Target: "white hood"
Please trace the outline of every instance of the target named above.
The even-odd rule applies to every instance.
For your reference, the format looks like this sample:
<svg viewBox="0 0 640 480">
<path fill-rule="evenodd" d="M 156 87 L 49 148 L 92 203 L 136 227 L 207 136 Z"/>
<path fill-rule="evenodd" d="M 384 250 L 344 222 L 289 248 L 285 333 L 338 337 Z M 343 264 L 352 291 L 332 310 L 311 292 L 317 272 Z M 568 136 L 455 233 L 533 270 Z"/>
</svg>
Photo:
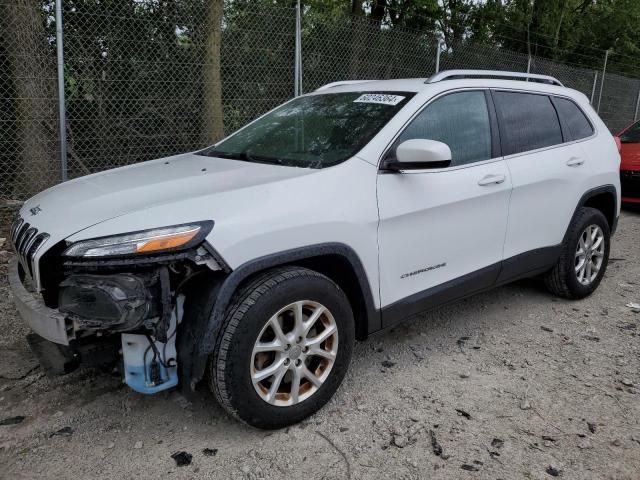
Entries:
<svg viewBox="0 0 640 480">
<path fill-rule="evenodd" d="M 254 163 L 187 154 L 108 171 L 66 182 L 41 193 L 26 202 L 21 211 L 23 218 L 40 232 L 46 232 L 51 236 L 35 256 L 36 268 L 42 255 L 60 241 L 74 242 L 87 239 L 199 221 L 212 220 L 215 226 L 206 239 L 233 270 L 250 259 L 305 246 L 335 242 L 350 246 L 357 251 L 366 265 L 377 265 L 377 242 L 378 214 L 376 198 L 377 167 L 355 157 L 331 168 L 309 169 Z M 36 216 L 30 213 L 39 206 Z"/>
<path fill-rule="evenodd" d="M 270 165 L 215 158 L 193 154 L 185 154 L 146 162 L 86 176 L 60 184 L 38 194 L 27 201 L 21 210 L 22 217 L 40 231 L 50 233 L 50 245 L 87 228 L 122 215 L 205 196 L 210 196 L 231 190 L 236 190 L 303 175 L 313 171 L 306 169 Z M 39 207 L 36 215 L 32 215 L 31 209 Z"/>
</svg>

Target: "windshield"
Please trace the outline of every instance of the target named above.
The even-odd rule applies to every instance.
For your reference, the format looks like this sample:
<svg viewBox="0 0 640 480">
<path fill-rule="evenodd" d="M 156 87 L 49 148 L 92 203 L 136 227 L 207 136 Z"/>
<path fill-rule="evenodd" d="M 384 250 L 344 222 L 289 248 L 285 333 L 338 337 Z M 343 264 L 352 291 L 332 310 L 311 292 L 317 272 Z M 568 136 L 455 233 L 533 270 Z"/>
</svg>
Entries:
<svg viewBox="0 0 640 480">
<path fill-rule="evenodd" d="M 406 103 L 415 94 L 406 92 L 350 92 L 306 96 L 295 99 L 254 122 L 222 142 L 199 153 L 208 156 L 310 168 L 322 168 L 334 165 L 351 157 L 369 142 L 373 137 Z"/>
</svg>

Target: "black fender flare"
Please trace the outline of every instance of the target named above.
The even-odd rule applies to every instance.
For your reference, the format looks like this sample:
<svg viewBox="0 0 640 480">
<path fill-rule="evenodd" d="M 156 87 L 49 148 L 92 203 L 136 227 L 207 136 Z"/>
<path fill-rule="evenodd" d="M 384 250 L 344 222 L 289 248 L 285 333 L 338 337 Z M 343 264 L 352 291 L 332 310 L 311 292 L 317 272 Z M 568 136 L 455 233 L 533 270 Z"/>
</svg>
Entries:
<svg viewBox="0 0 640 480">
<path fill-rule="evenodd" d="M 608 184 L 593 188 L 585 192 L 580 199 L 568 224 L 563 239 L 563 244 L 566 239 L 571 224 L 578 213 L 579 209 L 587 203 L 589 199 L 601 194 L 607 193 L 612 195 L 614 203 L 614 213 L 611 226 L 611 235 L 614 234 L 617 226 L 618 218 L 617 211 L 618 213 L 618 208 L 617 191 L 615 186 L 611 184 Z"/>
<path fill-rule="evenodd" d="M 351 267 L 356 277 L 364 300 L 367 330 L 367 335 L 381 329 L 381 320 L 380 311 L 376 309 L 369 281 L 363 265 L 357 253 L 350 247 L 341 243 L 322 243 L 288 250 L 271 254 L 248 261 L 233 270 L 211 294 L 215 293 L 215 300 L 208 316 L 206 328 L 200 330 L 203 334 L 199 343 L 197 350 L 199 354 L 191 378 L 197 381 L 202 378 L 208 357 L 213 351 L 229 305 L 239 286 L 250 277 L 262 271 L 276 267 L 295 264 L 298 262 L 328 255 L 338 256 L 347 261 Z"/>
</svg>

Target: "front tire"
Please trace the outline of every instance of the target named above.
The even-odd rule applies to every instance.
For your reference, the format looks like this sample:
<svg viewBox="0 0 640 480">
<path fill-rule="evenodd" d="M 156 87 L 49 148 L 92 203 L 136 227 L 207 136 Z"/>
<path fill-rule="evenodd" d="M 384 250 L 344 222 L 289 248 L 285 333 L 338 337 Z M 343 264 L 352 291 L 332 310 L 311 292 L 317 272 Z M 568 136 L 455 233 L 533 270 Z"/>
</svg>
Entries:
<svg viewBox="0 0 640 480">
<path fill-rule="evenodd" d="M 285 267 L 266 272 L 251 281 L 237 292 L 227 313 L 210 365 L 210 387 L 223 407 L 235 417 L 255 427 L 267 429 L 281 428 L 300 421 L 316 412 L 332 397 L 346 374 L 353 348 L 355 330 L 352 310 L 344 292 L 330 279 L 314 271 L 297 267 Z"/>
<path fill-rule="evenodd" d="M 610 249 L 610 229 L 607 221 L 601 211 L 588 207 L 582 207 L 572 221 L 562 246 L 561 255 L 553 269 L 545 276 L 545 283 L 549 291 L 561 297 L 572 299 L 580 299 L 591 295 L 596 289 L 604 276 L 608 262 Z"/>
</svg>

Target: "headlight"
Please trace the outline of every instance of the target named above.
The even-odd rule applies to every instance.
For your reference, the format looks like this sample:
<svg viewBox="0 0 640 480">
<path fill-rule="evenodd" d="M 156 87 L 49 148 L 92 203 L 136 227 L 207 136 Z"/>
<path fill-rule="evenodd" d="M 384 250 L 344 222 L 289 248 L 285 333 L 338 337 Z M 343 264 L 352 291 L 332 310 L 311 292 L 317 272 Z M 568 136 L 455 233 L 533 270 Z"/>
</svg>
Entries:
<svg viewBox="0 0 640 480">
<path fill-rule="evenodd" d="M 63 256 L 72 257 L 82 257 L 86 258 L 119 256 L 160 252 L 184 249 L 195 245 L 204 239 L 214 226 L 212 221 L 194 223 L 154 229 L 81 241 L 72 244 L 63 252 Z"/>
</svg>

